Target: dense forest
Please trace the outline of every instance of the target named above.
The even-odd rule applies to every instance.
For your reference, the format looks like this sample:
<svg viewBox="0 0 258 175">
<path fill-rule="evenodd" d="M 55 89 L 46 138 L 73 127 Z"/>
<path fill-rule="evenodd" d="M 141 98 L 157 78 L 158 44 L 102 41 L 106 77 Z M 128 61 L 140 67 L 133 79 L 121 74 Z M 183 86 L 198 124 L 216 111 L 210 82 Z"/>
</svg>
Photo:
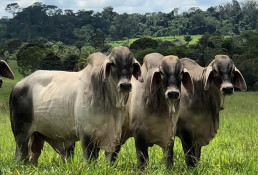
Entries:
<svg viewBox="0 0 258 175">
<path fill-rule="evenodd" d="M 6 39 L 19 38 L 20 40 L 28 42 L 39 37 L 45 38 L 48 40 L 61 41 L 66 44 L 73 44 L 78 40 L 83 40 L 89 44 L 90 38 L 94 33 L 100 32 L 107 38 L 111 40 L 120 40 L 125 37 L 130 38 L 137 38 L 145 36 L 155 36 L 190 35 L 194 35 L 207 33 L 211 34 L 215 33 L 225 35 L 239 34 L 245 30 L 253 30 L 257 28 L 258 12 L 256 1 L 246 1 L 240 5 L 237 0 L 233 0 L 232 3 L 211 7 L 204 11 L 197 7 L 192 7 L 186 12 L 178 15 L 178 9 L 174 9 L 169 13 L 160 13 L 132 14 L 125 13 L 121 14 L 114 12 L 112 7 L 106 7 L 100 12 L 81 10 L 74 12 L 70 9 L 63 10 L 53 5 L 46 5 L 38 2 L 26 8 L 20 8 L 18 3 L 7 4 L 6 10 L 14 16 L 10 19 L 2 18 L 0 21 L 0 37 Z"/>
<path fill-rule="evenodd" d="M 67 9 L 63 10 L 53 5 L 48 5 L 37 2 L 30 6 L 25 8 L 20 8 L 18 3 L 12 3 L 7 5 L 5 10 L 12 14 L 12 18 L 2 17 L 0 20 L 0 57 L 5 60 L 12 59 L 16 59 L 19 66 L 19 70 L 21 74 L 26 75 L 38 69 L 51 69 L 72 71 L 81 69 L 85 65 L 87 57 L 90 53 L 97 51 L 108 52 L 111 48 L 110 42 L 120 40 L 126 41 L 122 44 L 130 47 L 139 61 L 148 53 L 153 52 L 159 52 L 165 55 L 174 54 L 180 57 L 188 57 L 197 61 L 200 65 L 205 66 L 213 59 L 216 54 L 226 54 L 230 56 L 243 73 L 247 82 L 249 90 L 258 90 L 258 82 L 258 3 L 253 0 L 244 2 L 240 4 L 237 0 L 232 0 L 232 2 L 217 6 L 209 7 L 205 12 L 197 7 L 190 8 L 187 12 L 179 13 L 177 8 L 168 13 L 157 12 L 141 14 L 137 13 L 129 14 L 127 13 L 119 14 L 113 11 L 113 6 L 106 7 L 100 12 L 81 10 L 75 12 L 71 9 Z M 168 36 L 178 37 L 184 35 L 184 41 L 175 40 L 176 42 L 160 40 L 155 39 L 155 37 Z M 189 44 L 193 35 L 203 35 L 195 44 Z M 128 40 L 132 38 L 140 38 L 130 45 Z"/>
</svg>

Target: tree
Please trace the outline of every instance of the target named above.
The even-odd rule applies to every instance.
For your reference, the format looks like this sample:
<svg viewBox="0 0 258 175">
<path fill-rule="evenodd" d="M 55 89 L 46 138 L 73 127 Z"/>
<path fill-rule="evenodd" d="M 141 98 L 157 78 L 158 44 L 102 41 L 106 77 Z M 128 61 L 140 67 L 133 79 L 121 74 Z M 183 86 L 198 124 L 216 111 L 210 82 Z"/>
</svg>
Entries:
<svg viewBox="0 0 258 175">
<path fill-rule="evenodd" d="M 5 9 L 5 10 L 13 15 L 13 18 L 17 13 L 17 11 L 18 13 L 21 9 L 18 4 L 19 3 L 11 3 L 7 5 Z"/>
<path fill-rule="evenodd" d="M 88 24 L 84 26 L 83 26 L 80 28 L 76 28 L 73 30 L 73 34 L 80 40 L 85 41 L 85 43 L 89 44 L 90 42 L 91 36 L 93 35 L 94 31 L 94 29 L 92 25 Z"/>
<path fill-rule="evenodd" d="M 64 60 L 63 64 L 64 68 L 64 70 L 69 71 L 74 71 L 76 69 L 78 61 L 80 58 L 76 55 L 68 55 Z"/>
<path fill-rule="evenodd" d="M 63 65 L 60 57 L 59 57 L 52 52 L 51 52 L 49 53 L 48 53 L 46 57 L 45 57 L 41 60 L 40 61 L 40 69 L 47 70 L 63 70 Z"/>
<path fill-rule="evenodd" d="M 24 76 L 26 76 L 37 70 L 41 68 L 39 63 L 40 63 L 42 59 L 46 57 L 46 56 L 49 52 L 49 50 L 44 47 L 45 46 L 34 44 L 28 44 L 24 46 L 18 51 L 16 58 L 17 56 L 17 63 L 19 67 L 18 72 Z"/>
<path fill-rule="evenodd" d="M 145 37 L 143 38 L 139 38 L 141 39 L 136 40 L 131 44 L 129 48 L 134 52 L 137 52 L 139 50 L 143 50 L 149 48 L 157 48 L 158 46 L 158 41 L 155 40 L 151 38 Z"/>
<path fill-rule="evenodd" d="M 21 40 L 17 39 L 10 39 L 12 40 L 8 40 L 6 43 L 9 53 L 14 53 L 15 51 L 16 50 L 20 47 L 22 43 Z"/>
<path fill-rule="evenodd" d="M 187 43 L 188 46 L 189 42 L 191 42 L 193 38 L 192 39 L 191 35 L 186 35 L 185 34 L 184 39 Z"/>
<path fill-rule="evenodd" d="M 76 47 L 77 49 L 78 47 L 79 53 L 78 57 L 80 58 L 81 56 L 82 51 L 81 50 L 84 44 L 83 41 L 76 41 L 75 45 Z"/>
<path fill-rule="evenodd" d="M 104 46 L 105 42 L 105 36 L 103 32 L 99 29 L 97 29 L 91 37 L 91 46 L 95 48 L 102 48 Z"/>
</svg>

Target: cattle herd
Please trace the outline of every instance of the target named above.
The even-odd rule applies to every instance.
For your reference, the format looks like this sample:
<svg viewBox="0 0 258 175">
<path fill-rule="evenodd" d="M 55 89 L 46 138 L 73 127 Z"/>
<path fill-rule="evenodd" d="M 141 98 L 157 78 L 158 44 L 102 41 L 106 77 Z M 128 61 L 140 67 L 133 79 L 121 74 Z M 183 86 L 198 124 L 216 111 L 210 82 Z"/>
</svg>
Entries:
<svg viewBox="0 0 258 175">
<path fill-rule="evenodd" d="M 224 109 L 225 97 L 234 93 L 234 86 L 243 91 L 247 89 L 245 81 L 239 70 L 235 66 L 232 60 L 227 55 L 217 55 L 207 67 L 202 67 L 192 60 L 187 58 L 180 59 L 175 55 L 164 56 L 158 53 L 151 53 L 144 57 L 142 66 L 134 57 L 131 51 L 126 47 L 120 46 L 112 49 L 111 53 L 107 56 L 101 53 L 93 53 L 88 58 L 86 67 L 79 72 L 49 71 L 39 70 L 26 77 L 15 85 L 11 93 L 9 102 L 11 126 L 15 138 L 16 146 L 15 157 L 19 160 L 37 165 L 39 157 L 44 146 L 44 142 L 48 142 L 63 159 L 70 158 L 74 155 L 75 142 L 80 140 L 84 157 L 88 160 L 97 160 L 100 149 L 103 149 L 107 158 L 111 163 L 115 162 L 121 147 L 129 137 L 134 137 L 138 163 L 138 168 L 144 169 L 149 159 L 148 148 L 155 144 L 160 146 L 164 151 L 167 167 L 173 166 L 173 151 L 175 136 L 180 138 L 185 155 L 185 160 L 188 167 L 194 167 L 200 159 L 202 146 L 207 145 L 215 136 L 219 127 L 219 112 Z M 0 61 L 0 75 L 13 79 L 13 74 L 5 61 Z"/>
</svg>

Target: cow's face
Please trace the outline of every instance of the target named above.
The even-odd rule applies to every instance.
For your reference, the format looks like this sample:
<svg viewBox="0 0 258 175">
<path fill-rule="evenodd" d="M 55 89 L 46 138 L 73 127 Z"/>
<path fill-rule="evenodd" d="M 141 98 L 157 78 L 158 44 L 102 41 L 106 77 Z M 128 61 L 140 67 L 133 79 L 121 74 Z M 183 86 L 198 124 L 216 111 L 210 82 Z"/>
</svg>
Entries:
<svg viewBox="0 0 258 175">
<path fill-rule="evenodd" d="M 232 60 L 226 55 L 217 55 L 210 65 L 206 68 L 206 70 L 204 80 L 204 89 L 207 90 L 212 82 L 218 87 L 222 95 L 227 96 L 225 95 L 230 95 L 234 93 L 234 89 L 233 85 L 239 88 L 243 91 L 247 89 L 245 81 L 242 75 L 238 69 L 235 66 Z"/>
<path fill-rule="evenodd" d="M 1 78 L 1 76 L 4 77 L 11 79 L 14 79 L 14 76 L 10 68 L 7 63 L 3 60 L 0 60 L 0 87 L 2 87 L 3 82 Z"/>
<path fill-rule="evenodd" d="M 156 71 L 154 71 L 151 82 L 151 93 L 153 94 L 159 87 L 163 88 L 165 94 L 165 98 L 171 102 L 172 102 L 179 99 L 180 98 L 181 90 L 181 81 L 184 86 L 190 95 L 194 94 L 193 93 L 193 84 L 190 75 L 186 69 L 185 69 L 180 61 L 177 56 L 176 56 L 170 55 L 172 56 L 168 56 L 164 57 L 160 66 Z"/>
<path fill-rule="evenodd" d="M 142 80 L 141 73 L 141 67 L 134 57 L 132 52 L 126 47 L 120 46 L 121 47 L 117 47 L 113 48 L 110 54 L 107 58 L 106 60 L 106 64 L 104 66 L 104 81 L 107 81 L 107 77 L 111 77 L 110 80 L 112 84 L 116 84 L 117 89 L 120 95 L 122 94 L 123 97 L 126 96 L 128 97 L 129 91 L 130 93 L 132 87 L 131 80 L 132 75 L 137 79 L 141 81 Z M 117 100 L 121 101 L 121 97 L 120 96 Z M 127 99 L 126 100 L 122 103 L 126 103 Z"/>
</svg>

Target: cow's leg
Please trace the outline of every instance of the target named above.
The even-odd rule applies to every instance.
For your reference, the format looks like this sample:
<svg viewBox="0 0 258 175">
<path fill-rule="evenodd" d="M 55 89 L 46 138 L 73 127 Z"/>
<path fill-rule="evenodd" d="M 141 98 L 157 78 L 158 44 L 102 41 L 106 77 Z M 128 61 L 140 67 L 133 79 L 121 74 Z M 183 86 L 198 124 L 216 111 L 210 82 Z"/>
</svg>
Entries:
<svg viewBox="0 0 258 175">
<path fill-rule="evenodd" d="M 90 136 L 85 135 L 81 137 L 81 141 L 83 152 L 85 158 L 90 161 L 95 160 L 98 158 L 98 154 L 100 149 L 97 146 L 94 141 Z"/>
<path fill-rule="evenodd" d="M 121 145 L 117 145 L 115 148 L 114 152 L 110 153 L 105 152 L 107 160 L 110 161 L 111 165 L 113 165 L 114 164 L 116 160 L 118 155 L 121 148 Z"/>
<path fill-rule="evenodd" d="M 57 153 L 60 154 L 61 157 L 64 164 L 65 163 L 67 159 L 69 162 L 72 157 L 73 157 L 74 153 L 75 146 L 75 142 L 66 141 L 68 142 L 62 141 L 55 141 L 54 139 L 54 141 L 47 138 L 46 139 L 46 140 Z"/>
<path fill-rule="evenodd" d="M 27 87 L 23 87 L 25 88 L 18 89 L 14 89 L 11 93 L 9 101 L 10 113 L 10 117 L 12 130 L 15 138 L 16 144 L 16 148 L 15 157 L 25 162 L 26 164 L 29 160 L 28 149 L 29 139 L 31 135 L 29 131 L 31 127 L 33 119 L 32 110 L 33 109 L 32 100 L 29 96 L 28 92 L 29 88 Z"/>
<path fill-rule="evenodd" d="M 75 142 L 73 144 L 64 150 L 65 156 L 64 154 L 65 158 L 70 158 L 74 156 Z"/>
<path fill-rule="evenodd" d="M 29 139 L 29 135 L 26 133 L 19 133 L 19 134 L 15 136 L 16 144 L 16 150 L 15 157 L 19 159 L 18 160 L 24 161 L 24 163 L 28 163 L 29 161 L 28 147 Z"/>
<path fill-rule="evenodd" d="M 61 157 L 64 164 L 66 161 L 71 161 L 71 160 L 73 157 L 74 156 L 75 142 L 71 143 L 73 144 L 68 144 L 67 146 L 67 143 L 61 142 L 55 145 L 59 145 L 58 148 L 56 148 L 52 147 L 61 155 Z"/>
<path fill-rule="evenodd" d="M 39 133 L 35 133 L 31 136 L 30 141 L 29 147 L 30 151 L 30 160 L 29 160 L 32 164 L 36 165 L 38 164 L 38 160 L 39 158 L 44 145 L 44 139 Z"/>
<path fill-rule="evenodd" d="M 137 134 L 135 137 L 135 142 L 137 157 L 138 168 L 142 169 L 143 170 L 147 164 L 149 159 L 148 152 L 148 145 L 145 139 L 141 134 Z"/>
<path fill-rule="evenodd" d="M 166 164 L 168 168 L 171 168 L 172 167 L 174 162 L 173 158 L 174 154 L 173 150 L 174 148 L 174 141 L 171 141 L 171 142 L 168 146 L 165 152 L 166 152 Z"/>
<path fill-rule="evenodd" d="M 191 136 L 190 132 L 184 131 L 182 131 L 182 134 L 180 138 L 182 143 L 183 148 L 185 155 L 185 160 L 188 167 L 195 167 L 200 159 L 201 149 L 194 140 L 192 134 Z"/>
</svg>

